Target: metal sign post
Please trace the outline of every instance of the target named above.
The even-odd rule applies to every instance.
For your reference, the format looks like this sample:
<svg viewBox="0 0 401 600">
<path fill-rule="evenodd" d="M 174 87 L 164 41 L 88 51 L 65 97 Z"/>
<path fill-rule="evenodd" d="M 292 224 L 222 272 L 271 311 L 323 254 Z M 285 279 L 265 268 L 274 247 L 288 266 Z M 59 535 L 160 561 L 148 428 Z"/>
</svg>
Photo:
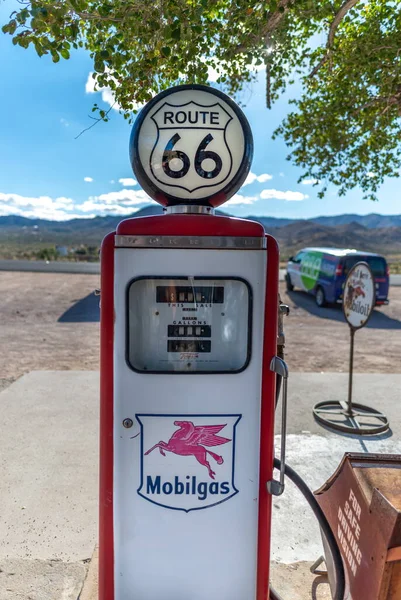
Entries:
<svg viewBox="0 0 401 600">
<path fill-rule="evenodd" d="M 130 146 L 131 163 L 138 182 L 151 197 L 165 207 L 165 215 L 126 219 L 103 241 L 101 257 L 101 370 L 99 600 L 226 599 L 266 600 L 269 588 L 269 560 L 272 493 L 282 493 L 284 486 L 273 481 L 276 372 L 287 376 L 283 361 L 276 356 L 277 346 L 279 252 L 276 241 L 257 222 L 214 215 L 214 210 L 237 192 L 249 172 L 253 147 L 250 127 L 240 108 L 226 95 L 208 86 L 186 85 L 163 91 L 144 107 L 135 120 Z"/>
<path fill-rule="evenodd" d="M 383 413 L 372 408 L 352 401 L 354 356 L 354 346 L 355 332 L 366 325 L 373 311 L 375 304 L 375 281 L 369 265 L 364 262 L 358 262 L 350 270 L 344 285 L 343 300 L 343 312 L 350 329 L 350 347 L 349 370 L 348 397 L 347 401 L 323 401 L 316 404 L 313 409 L 314 416 L 317 421 L 330 429 L 337 431 L 362 435 L 382 433 L 390 427 L 387 417 Z"/>
</svg>

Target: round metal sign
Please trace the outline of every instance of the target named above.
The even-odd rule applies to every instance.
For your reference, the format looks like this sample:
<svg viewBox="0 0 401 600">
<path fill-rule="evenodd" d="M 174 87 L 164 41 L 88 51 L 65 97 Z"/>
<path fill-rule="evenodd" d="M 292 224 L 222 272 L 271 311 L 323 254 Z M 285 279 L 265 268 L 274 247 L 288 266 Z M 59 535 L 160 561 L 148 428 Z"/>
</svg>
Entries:
<svg viewBox="0 0 401 600">
<path fill-rule="evenodd" d="M 130 139 L 130 158 L 133 170 L 141 186 L 155 200 L 163 205 L 192 204 L 219 206 L 231 197 L 241 186 L 249 171 L 253 153 L 253 139 L 249 124 L 241 109 L 226 95 L 211 87 L 200 85 L 182 85 L 164 91 L 151 100 L 140 112 L 135 122 Z"/>
<path fill-rule="evenodd" d="M 350 270 L 344 285 L 343 300 L 343 311 L 348 324 L 354 329 L 358 329 L 367 324 L 375 305 L 375 281 L 371 270 L 368 264 L 364 262 L 357 262 Z"/>
</svg>

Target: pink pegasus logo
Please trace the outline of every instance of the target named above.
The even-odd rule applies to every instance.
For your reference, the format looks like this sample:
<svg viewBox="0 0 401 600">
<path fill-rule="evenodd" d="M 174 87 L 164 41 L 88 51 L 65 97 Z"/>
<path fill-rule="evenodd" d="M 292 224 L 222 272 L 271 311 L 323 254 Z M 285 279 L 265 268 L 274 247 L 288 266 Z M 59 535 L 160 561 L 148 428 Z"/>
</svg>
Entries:
<svg viewBox="0 0 401 600">
<path fill-rule="evenodd" d="M 238 414 L 135 414 L 136 419 L 140 426 L 140 435 L 133 440 L 134 444 L 140 443 L 140 448 L 134 446 L 134 458 L 139 460 L 139 486 L 136 491 L 141 497 L 152 503 L 161 507 L 188 512 L 213 507 L 232 498 L 240 492 L 235 485 L 236 445 L 237 436 L 236 429 L 242 415 Z M 214 449 L 219 446 L 218 454 Z"/>
<path fill-rule="evenodd" d="M 233 440 L 217 435 L 227 424 L 195 426 L 192 421 L 174 421 L 174 426 L 180 428 L 172 434 L 168 442 L 160 441 L 145 452 L 145 456 L 149 454 L 158 448 L 161 455 L 166 456 L 165 452 L 170 452 L 182 456 L 188 456 L 193 455 L 199 463 L 207 468 L 210 478 L 215 479 L 216 473 L 213 471 L 207 458 L 208 453 L 220 466 L 224 463 L 223 457 L 207 449 L 207 447 L 213 447 L 225 444 Z"/>
</svg>

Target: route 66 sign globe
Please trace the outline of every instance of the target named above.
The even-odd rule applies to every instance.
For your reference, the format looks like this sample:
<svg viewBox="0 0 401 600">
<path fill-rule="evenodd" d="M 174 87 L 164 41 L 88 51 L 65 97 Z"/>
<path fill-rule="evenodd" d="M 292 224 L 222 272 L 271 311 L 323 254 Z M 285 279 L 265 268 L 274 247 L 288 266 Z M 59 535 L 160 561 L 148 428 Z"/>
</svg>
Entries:
<svg viewBox="0 0 401 600">
<path fill-rule="evenodd" d="M 350 270 L 344 285 L 343 300 L 343 311 L 346 319 L 351 328 L 358 329 L 365 326 L 371 315 L 375 305 L 375 284 L 372 272 L 368 264 L 364 262 L 357 262 Z"/>
<path fill-rule="evenodd" d="M 230 198 L 241 186 L 249 171 L 253 153 L 253 140 L 249 124 L 240 108 L 226 95 L 211 87 L 200 85 L 183 85 L 161 92 L 142 109 L 135 122 L 130 141 L 130 158 L 133 170 L 141 186 L 151 197 L 162 205 L 191 204 L 218 206 Z"/>
</svg>

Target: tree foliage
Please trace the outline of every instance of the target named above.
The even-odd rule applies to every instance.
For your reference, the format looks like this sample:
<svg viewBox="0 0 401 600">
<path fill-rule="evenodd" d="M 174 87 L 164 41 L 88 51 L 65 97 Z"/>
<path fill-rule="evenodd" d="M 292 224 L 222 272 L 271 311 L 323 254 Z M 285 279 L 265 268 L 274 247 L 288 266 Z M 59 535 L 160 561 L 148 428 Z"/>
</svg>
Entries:
<svg viewBox="0 0 401 600">
<path fill-rule="evenodd" d="M 269 108 L 295 78 L 300 79 L 303 87 L 302 97 L 293 101 L 293 108 L 275 133 L 282 135 L 290 148 L 289 158 L 304 170 L 302 177 L 315 178 L 322 197 L 328 183 L 335 183 L 341 196 L 349 189 L 360 186 L 366 197 L 375 199 L 375 193 L 386 176 L 399 176 L 401 165 L 401 0 L 86 0 L 20 0 L 21 8 L 12 14 L 2 31 L 12 35 L 14 44 L 27 48 L 32 44 L 39 56 L 49 55 L 54 62 L 69 58 L 71 49 L 86 48 L 92 57 L 97 88 L 108 87 L 113 91 L 117 105 L 127 119 L 131 119 L 136 106 L 148 101 L 156 92 L 178 83 L 207 83 L 210 67 L 219 73 L 218 83 L 230 94 L 235 94 L 255 78 L 257 67 L 266 66 L 266 101 Z M 103 121 L 108 119 L 107 111 L 95 105 L 94 110 Z"/>
</svg>

